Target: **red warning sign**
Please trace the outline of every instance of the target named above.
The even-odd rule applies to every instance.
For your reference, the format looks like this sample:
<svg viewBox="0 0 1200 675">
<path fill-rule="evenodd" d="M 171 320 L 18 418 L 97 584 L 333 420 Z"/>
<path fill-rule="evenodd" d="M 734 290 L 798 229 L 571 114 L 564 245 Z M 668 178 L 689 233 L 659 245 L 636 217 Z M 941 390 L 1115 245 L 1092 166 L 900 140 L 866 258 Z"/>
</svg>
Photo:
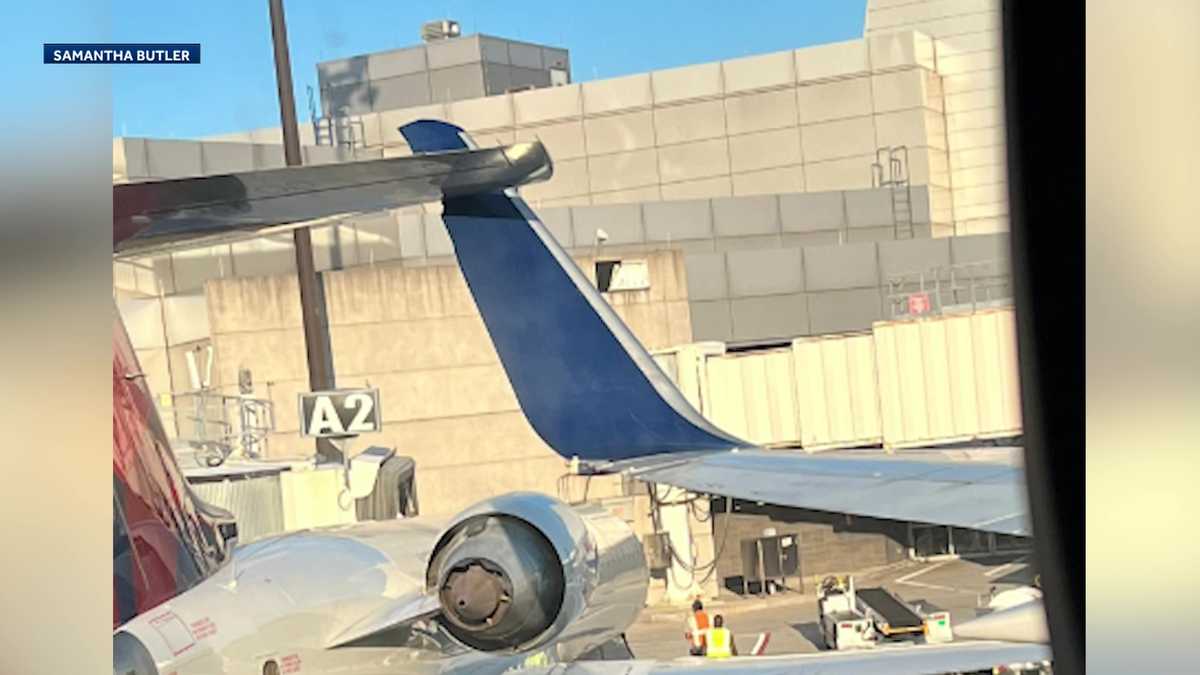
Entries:
<svg viewBox="0 0 1200 675">
<path fill-rule="evenodd" d="M 931 308 L 929 296 L 927 293 L 916 293 L 908 295 L 908 314 L 913 315 L 920 315 L 928 313 Z"/>
</svg>

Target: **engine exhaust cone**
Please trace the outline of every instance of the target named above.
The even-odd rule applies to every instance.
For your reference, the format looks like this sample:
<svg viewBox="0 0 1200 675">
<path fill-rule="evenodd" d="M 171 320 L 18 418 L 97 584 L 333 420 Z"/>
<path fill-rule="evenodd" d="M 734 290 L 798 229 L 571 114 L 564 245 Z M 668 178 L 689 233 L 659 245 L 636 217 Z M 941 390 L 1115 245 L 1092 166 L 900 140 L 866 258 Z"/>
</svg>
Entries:
<svg viewBox="0 0 1200 675">
<path fill-rule="evenodd" d="M 457 639 L 469 647 L 483 651 L 517 649 L 536 639 L 552 626 L 562 606 L 565 590 L 564 567 L 551 543 L 533 526 L 519 519 L 498 515 L 473 517 L 455 529 L 434 557 L 429 572 L 431 586 L 436 585 L 446 629 Z"/>
</svg>

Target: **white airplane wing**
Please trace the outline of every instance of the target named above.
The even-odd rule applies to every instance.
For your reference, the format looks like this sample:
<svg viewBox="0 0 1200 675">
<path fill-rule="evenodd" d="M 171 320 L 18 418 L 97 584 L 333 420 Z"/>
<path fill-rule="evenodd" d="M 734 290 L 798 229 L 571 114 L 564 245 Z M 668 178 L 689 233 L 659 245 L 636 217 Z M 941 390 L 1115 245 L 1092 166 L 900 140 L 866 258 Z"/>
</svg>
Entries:
<svg viewBox="0 0 1200 675">
<path fill-rule="evenodd" d="M 882 647 L 871 650 L 781 656 L 739 657 L 718 661 L 706 660 L 702 658 L 683 658 L 667 662 L 639 661 L 605 661 L 577 662 L 539 671 L 567 675 L 650 675 L 667 674 L 678 675 L 726 673 L 765 675 L 923 675 L 990 670 L 996 666 L 1029 663 L 1040 663 L 1051 659 L 1049 646 L 995 642 L 974 642 L 955 644 Z M 535 669 L 521 672 L 540 672 Z"/>
<path fill-rule="evenodd" d="M 1012 466 L 886 457 L 868 459 L 763 451 L 723 431 L 701 416 L 684 398 L 593 285 L 514 190 L 444 197 L 443 217 L 462 270 L 526 418 L 543 440 L 563 457 L 614 470 L 638 471 L 637 477 L 698 491 L 797 507 L 900 520 L 945 524 L 1028 536 L 1022 471 Z M 440 121 L 422 120 L 400 128 L 416 153 L 463 152 L 474 146 L 460 128 Z"/>
</svg>

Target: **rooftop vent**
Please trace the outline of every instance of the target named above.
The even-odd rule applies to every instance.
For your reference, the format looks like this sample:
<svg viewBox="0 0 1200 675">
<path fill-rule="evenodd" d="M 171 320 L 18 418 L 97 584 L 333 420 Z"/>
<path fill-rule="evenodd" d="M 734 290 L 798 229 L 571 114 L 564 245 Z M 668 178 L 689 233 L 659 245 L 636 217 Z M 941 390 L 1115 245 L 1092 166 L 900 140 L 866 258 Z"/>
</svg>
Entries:
<svg viewBox="0 0 1200 675">
<path fill-rule="evenodd" d="M 428 22 L 422 25 L 421 34 L 421 38 L 425 43 L 459 37 L 461 33 L 459 22 L 447 19 Z"/>
</svg>

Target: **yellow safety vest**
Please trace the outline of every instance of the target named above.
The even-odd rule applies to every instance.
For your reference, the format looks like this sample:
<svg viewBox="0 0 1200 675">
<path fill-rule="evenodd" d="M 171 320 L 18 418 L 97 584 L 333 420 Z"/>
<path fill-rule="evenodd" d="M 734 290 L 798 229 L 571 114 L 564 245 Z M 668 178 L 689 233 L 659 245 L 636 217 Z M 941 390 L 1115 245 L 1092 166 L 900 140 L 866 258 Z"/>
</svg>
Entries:
<svg viewBox="0 0 1200 675">
<path fill-rule="evenodd" d="M 715 659 L 728 658 L 732 656 L 731 645 L 731 634 L 729 630 L 725 628 L 712 628 L 707 633 L 706 646 L 707 644 L 706 655 L 708 658 Z"/>
</svg>

